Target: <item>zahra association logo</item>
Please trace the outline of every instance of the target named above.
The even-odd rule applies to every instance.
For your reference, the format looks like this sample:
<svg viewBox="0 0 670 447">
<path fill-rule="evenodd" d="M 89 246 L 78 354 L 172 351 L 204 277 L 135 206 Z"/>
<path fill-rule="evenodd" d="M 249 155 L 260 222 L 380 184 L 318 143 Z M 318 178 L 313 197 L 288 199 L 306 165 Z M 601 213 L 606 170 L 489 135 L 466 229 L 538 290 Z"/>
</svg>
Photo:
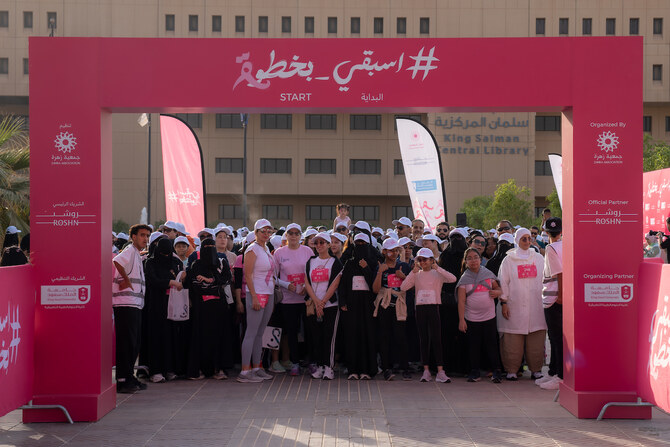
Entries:
<svg viewBox="0 0 670 447">
<path fill-rule="evenodd" d="M 65 131 L 61 131 L 57 136 L 54 141 L 56 149 L 60 152 L 67 154 L 71 153 L 76 147 L 77 143 L 76 138 L 71 132 Z"/>
<path fill-rule="evenodd" d="M 597 137 L 597 143 L 601 150 L 607 153 L 612 152 L 617 148 L 619 144 L 619 139 L 615 132 L 609 131 L 605 131 Z"/>
</svg>

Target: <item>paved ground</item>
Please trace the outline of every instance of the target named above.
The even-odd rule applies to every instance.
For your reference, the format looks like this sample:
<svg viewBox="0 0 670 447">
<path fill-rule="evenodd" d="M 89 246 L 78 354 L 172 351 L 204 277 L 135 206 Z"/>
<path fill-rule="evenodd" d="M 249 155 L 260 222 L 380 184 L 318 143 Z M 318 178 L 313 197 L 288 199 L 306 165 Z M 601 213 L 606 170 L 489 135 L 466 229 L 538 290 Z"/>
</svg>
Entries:
<svg viewBox="0 0 670 447">
<path fill-rule="evenodd" d="M 421 446 L 425 445 L 454 446 L 670 446 L 670 416 L 654 408 L 652 420 L 642 421 L 616 420 L 578 420 L 552 400 L 555 392 L 541 390 L 528 379 L 496 385 L 489 382 L 467 383 L 463 378 L 447 384 L 376 380 L 355 382 L 345 380 L 317 381 L 307 377 L 280 376 L 262 384 L 241 384 L 231 380 L 178 381 L 162 384 L 150 384 L 148 390 L 131 395 L 119 395 L 117 408 L 97 423 L 21 424 L 19 411 L 0 418 L 0 446 L 252 446 Z"/>
</svg>

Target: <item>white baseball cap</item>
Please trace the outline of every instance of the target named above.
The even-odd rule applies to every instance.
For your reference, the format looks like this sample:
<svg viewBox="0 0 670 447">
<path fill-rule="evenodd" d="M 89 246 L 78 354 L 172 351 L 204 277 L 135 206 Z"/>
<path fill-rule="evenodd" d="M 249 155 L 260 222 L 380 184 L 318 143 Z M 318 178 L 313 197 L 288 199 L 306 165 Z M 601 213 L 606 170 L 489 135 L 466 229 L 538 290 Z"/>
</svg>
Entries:
<svg viewBox="0 0 670 447">
<path fill-rule="evenodd" d="M 293 229 L 297 229 L 300 233 L 302 233 L 302 229 L 300 225 L 296 223 L 290 223 L 286 228 L 286 232 L 287 232 Z"/>
<path fill-rule="evenodd" d="M 412 225 L 412 221 L 407 217 L 404 216 L 399 219 L 395 220 L 392 221 L 393 224 L 397 226 L 398 224 L 402 224 L 402 225 L 411 227 Z"/>
<path fill-rule="evenodd" d="M 370 239 L 368 235 L 364 233 L 359 233 L 354 237 L 354 241 L 361 240 L 369 244 L 370 244 Z"/>
<path fill-rule="evenodd" d="M 459 234 L 464 237 L 462 238 L 466 238 L 468 237 L 468 233 L 466 229 L 464 228 L 459 228 L 456 228 L 450 231 L 449 236 L 450 237 L 454 234 Z"/>
<path fill-rule="evenodd" d="M 190 245 L 189 240 L 184 236 L 179 236 L 174 240 L 173 245 L 174 246 L 176 246 L 177 243 L 184 243 L 188 245 Z"/>
<path fill-rule="evenodd" d="M 168 219 L 162 226 L 165 228 L 169 228 L 174 230 L 178 230 L 177 224 L 173 221 L 169 221 Z"/>
<path fill-rule="evenodd" d="M 416 245 L 414 241 L 407 237 L 403 237 L 398 240 L 398 242 L 399 246 L 403 246 L 409 243 L 413 245 Z"/>
<path fill-rule="evenodd" d="M 371 231 L 370 225 L 367 222 L 358 220 L 355 224 L 349 226 L 349 230 L 353 230 L 355 228 L 367 230 L 368 232 L 372 232 Z"/>
<path fill-rule="evenodd" d="M 377 233 L 381 234 L 379 235 L 384 235 L 384 232 L 382 228 L 378 227 L 373 227 L 371 231 L 372 234 Z"/>
<path fill-rule="evenodd" d="M 389 238 L 383 241 L 382 248 L 385 250 L 391 250 L 395 249 L 400 247 L 399 246 L 398 241 L 392 238 Z"/>
<path fill-rule="evenodd" d="M 117 239 L 129 240 L 129 236 L 126 234 L 122 232 L 117 234 Z"/>
<path fill-rule="evenodd" d="M 340 228 L 338 227 L 343 227 L 347 228 L 347 226 L 345 222 L 338 222 L 335 227 L 335 229 Z"/>
<path fill-rule="evenodd" d="M 149 240 L 149 245 L 150 245 L 156 240 L 162 237 L 167 237 L 165 234 L 159 231 L 158 231 L 151 233 Z"/>
<path fill-rule="evenodd" d="M 422 248 L 417 252 L 416 257 L 419 258 L 417 257 L 430 258 L 434 258 L 434 254 L 433 254 L 432 250 L 431 250 L 427 248 Z"/>
<path fill-rule="evenodd" d="M 329 234 L 325 232 L 318 232 L 314 238 L 315 242 L 317 238 L 318 239 L 321 239 L 325 241 L 325 242 L 329 244 L 331 243 L 331 239 Z"/>
<path fill-rule="evenodd" d="M 258 220 L 257 220 L 254 225 L 254 231 L 264 228 L 268 227 L 272 228 L 272 225 L 268 219 L 263 218 Z"/>
<path fill-rule="evenodd" d="M 209 228 L 204 228 L 198 232 L 198 234 L 203 233 L 203 232 L 208 234 L 209 235 L 213 238 L 215 237 L 215 233 L 213 229 Z"/>
<path fill-rule="evenodd" d="M 184 224 L 180 222 L 176 222 L 175 224 L 175 228 L 178 232 L 183 234 L 184 235 L 190 235 L 190 233 L 186 232 L 185 226 Z"/>
<path fill-rule="evenodd" d="M 431 234 L 432 232 L 430 228 L 430 227 L 425 226 L 427 227 L 424 227 L 423 233 L 426 234 Z"/>
<path fill-rule="evenodd" d="M 335 232 L 330 235 L 332 237 L 330 238 L 335 238 L 339 240 L 340 240 L 340 242 L 344 244 L 347 240 L 347 237 L 342 234 Z"/>
<path fill-rule="evenodd" d="M 319 234 L 319 233 L 316 229 L 312 228 L 309 228 L 304 232 L 303 237 L 305 239 L 311 236 Z"/>
<path fill-rule="evenodd" d="M 432 240 L 440 244 L 443 242 L 441 239 L 436 236 L 431 234 L 428 234 L 423 236 L 416 241 L 416 245 L 420 247 L 423 247 L 423 241 L 426 240 Z"/>
<path fill-rule="evenodd" d="M 215 237 L 219 232 L 223 231 L 224 232 L 228 235 L 231 235 L 232 233 L 229 227 L 225 225 L 218 225 L 213 231 Z"/>
<path fill-rule="evenodd" d="M 498 237 L 498 241 L 505 241 L 513 245 L 515 244 L 514 236 L 512 234 L 508 233 L 503 233 Z"/>
<path fill-rule="evenodd" d="M 270 242 L 272 246 L 276 249 L 280 247 L 281 247 L 282 241 L 282 236 L 278 235 L 275 235 L 270 238 Z"/>
</svg>

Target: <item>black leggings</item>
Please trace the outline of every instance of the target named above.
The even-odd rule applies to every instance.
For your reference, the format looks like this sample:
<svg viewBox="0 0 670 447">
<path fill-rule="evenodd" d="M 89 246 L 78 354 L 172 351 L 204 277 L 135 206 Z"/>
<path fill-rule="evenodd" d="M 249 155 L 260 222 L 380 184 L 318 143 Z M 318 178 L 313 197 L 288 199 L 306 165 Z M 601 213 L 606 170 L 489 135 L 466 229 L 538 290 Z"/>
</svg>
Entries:
<svg viewBox="0 0 670 447">
<path fill-rule="evenodd" d="M 334 365 L 335 344 L 340 316 L 339 306 L 324 308 L 324 314 L 321 322 L 317 321 L 316 315 L 311 315 L 307 317 L 308 326 L 310 330 L 312 345 L 312 352 L 310 359 L 319 366 L 327 366 L 333 369 Z"/>
<path fill-rule="evenodd" d="M 466 337 L 468 346 L 471 371 L 479 375 L 481 354 L 484 350 L 490 368 L 494 371 L 501 369 L 499 358 L 497 338 L 498 340 L 498 336 L 496 319 L 495 317 L 489 320 L 480 322 L 473 322 L 466 319 L 467 327 Z"/>
<path fill-rule="evenodd" d="M 401 370 L 408 370 L 408 355 L 406 326 L 405 321 L 398 321 L 396 317 L 396 307 L 390 306 L 385 309 L 380 305 L 378 311 L 379 347 L 382 369 L 384 370 L 392 368 L 394 354 Z"/>
<path fill-rule="evenodd" d="M 439 306 L 434 303 L 429 305 L 416 305 L 416 317 L 419 334 L 421 354 L 421 360 L 423 365 L 428 365 L 430 361 L 430 355 L 432 351 L 437 366 L 444 366 L 443 361 L 443 355 L 441 339 L 441 332 L 440 313 Z"/>
<path fill-rule="evenodd" d="M 290 361 L 296 365 L 300 359 L 298 340 L 298 335 L 300 331 L 301 323 L 305 317 L 306 307 L 304 303 L 290 304 L 282 303 L 280 307 L 281 311 L 281 315 L 284 333 L 283 334 L 287 339 L 288 344 Z"/>
</svg>

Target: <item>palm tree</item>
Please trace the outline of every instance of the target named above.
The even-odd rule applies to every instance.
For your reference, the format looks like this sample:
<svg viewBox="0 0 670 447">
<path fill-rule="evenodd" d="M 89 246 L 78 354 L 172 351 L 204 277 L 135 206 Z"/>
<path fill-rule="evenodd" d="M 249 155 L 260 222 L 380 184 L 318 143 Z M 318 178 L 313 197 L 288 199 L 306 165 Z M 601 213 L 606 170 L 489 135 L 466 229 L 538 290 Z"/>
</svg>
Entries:
<svg viewBox="0 0 670 447">
<path fill-rule="evenodd" d="M 29 232 L 29 166 L 30 156 L 28 136 L 24 129 L 24 119 L 9 115 L 2 118 L 0 122 L 0 225 L 3 229 L 10 225 L 15 225 L 25 234 Z"/>
</svg>

